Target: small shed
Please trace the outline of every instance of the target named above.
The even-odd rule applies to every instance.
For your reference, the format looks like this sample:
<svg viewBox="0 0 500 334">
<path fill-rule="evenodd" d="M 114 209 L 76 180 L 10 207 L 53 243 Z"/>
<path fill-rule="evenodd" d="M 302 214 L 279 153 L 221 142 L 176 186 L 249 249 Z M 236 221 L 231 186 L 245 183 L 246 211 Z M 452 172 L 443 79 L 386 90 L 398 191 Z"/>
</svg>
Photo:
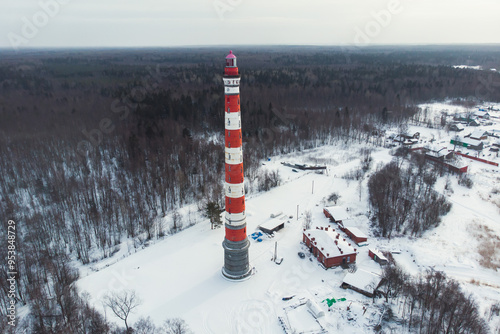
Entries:
<svg viewBox="0 0 500 334">
<path fill-rule="evenodd" d="M 372 297 L 377 289 L 380 285 L 383 278 L 379 275 L 359 268 L 356 272 L 347 274 L 342 282 L 341 287 L 345 289 L 349 288 L 362 294 L 368 297 Z"/>
<path fill-rule="evenodd" d="M 284 228 L 285 222 L 281 220 L 277 219 L 271 219 L 260 225 L 259 224 L 259 229 L 265 233 L 267 234 L 271 234 L 280 230 Z"/>
<path fill-rule="evenodd" d="M 345 227 L 344 231 L 349 237 L 352 240 L 357 244 L 359 245 L 367 241 L 368 236 L 363 232 L 357 228 L 355 227 Z"/>
<path fill-rule="evenodd" d="M 380 250 L 372 248 L 373 249 L 369 249 L 369 253 L 368 253 L 370 257 L 371 258 L 376 262 L 382 265 L 387 264 L 388 262 L 388 260 L 383 254 Z"/>
</svg>

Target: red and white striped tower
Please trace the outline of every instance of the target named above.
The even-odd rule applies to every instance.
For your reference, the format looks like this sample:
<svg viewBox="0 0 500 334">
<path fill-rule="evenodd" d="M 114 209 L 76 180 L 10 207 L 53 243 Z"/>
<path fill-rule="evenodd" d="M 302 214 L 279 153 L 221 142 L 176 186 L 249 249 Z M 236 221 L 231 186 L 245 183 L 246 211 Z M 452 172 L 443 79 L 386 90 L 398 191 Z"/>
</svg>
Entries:
<svg viewBox="0 0 500 334">
<path fill-rule="evenodd" d="M 231 51 L 226 57 L 226 62 L 223 79 L 224 84 L 225 96 L 224 105 L 225 103 L 225 238 L 223 242 L 224 254 L 224 265 L 222 272 L 225 277 L 236 280 L 247 278 L 251 273 L 249 262 L 248 250 L 250 243 L 247 237 L 246 226 L 244 183 L 240 102 L 239 88 L 240 78 L 235 56 Z"/>
</svg>

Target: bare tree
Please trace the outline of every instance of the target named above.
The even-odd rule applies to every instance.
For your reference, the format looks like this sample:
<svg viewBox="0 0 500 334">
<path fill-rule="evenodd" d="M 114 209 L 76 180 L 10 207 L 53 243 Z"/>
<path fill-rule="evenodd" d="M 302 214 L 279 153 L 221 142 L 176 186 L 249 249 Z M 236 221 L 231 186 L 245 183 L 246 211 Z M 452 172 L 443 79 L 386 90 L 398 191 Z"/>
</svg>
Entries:
<svg viewBox="0 0 500 334">
<path fill-rule="evenodd" d="M 310 229 L 312 225 L 312 212 L 309 210 L 308 210 L 306 211 L 305 212 L 304 229 Z"/>
<path fill-rule="evenodd" d="M 128 317 L 131 312 L 142 303 L 134 290 L 125 290 L 123 291 L 109 294 L 104 297 L 104 304 L 110 308 L 117 317 L 125 322 L 125 325 L 128 333 L 129 329 L 127 322 Z"/>
<path fill-rule="evenodd" d="M 148 316 L 147 318 L 142 317 L 137 321 L 134 324 L 134 333 L 139 334 L 154 334 L 158 333 L 157 329 L 151 318 L 151 317 Z"/>
<path fill-rule="evenodd" d="M 180 213 L 179 213 L 177 209 L 174 209 L 172 213 L 172 220 L 171 233 L 174 234 L 181 230 L 182 226 L 182 217 Z"/>
<path fill-rule="evenodd" d="M 189 327 L 183 319 L 178 318 L 174 318 L 172 319 L 166 319 L 163 325 L 161 333 L 168 334 L 188 334 L 192 333 L 192 332 Z"/>
</svg>

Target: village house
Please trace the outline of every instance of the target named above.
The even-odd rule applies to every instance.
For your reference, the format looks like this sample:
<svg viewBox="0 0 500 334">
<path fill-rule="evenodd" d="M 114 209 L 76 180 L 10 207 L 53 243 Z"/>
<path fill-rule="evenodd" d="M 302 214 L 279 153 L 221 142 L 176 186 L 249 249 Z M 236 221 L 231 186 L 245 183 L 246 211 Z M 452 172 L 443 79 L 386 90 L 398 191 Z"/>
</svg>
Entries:
<svg viewBox="0 0 500 334">
<path fill-rule="evenodd" d="M 486 140 L 488 137 L 488 132 L 480 129 L 475 129 L 477 130 L 473 131 L 469 137 L 469 138 L 477 140 Z"/>
<path fill-rule="evenodd" d="M 425 159 L 444 166 L 449 170 L 453 172 L 460 173 L 466 173 L 468 169 L 468 165 L 453 151 L 450 152 L 446 147 L 442 147 L 435 145 L 428 145 L 422 148 L 417 148 L 410 151 L 414 154 L 418 154 L 419 151 L 425 153 Z"/>
<path fill-rule="evenodd" d="M 447 148 L 445 147 L 434 145 L 427 145 L 425 148 L 425 154 L 426 158 L 428 158 L 432 160 L 438 160 L 442 161 L 449 153 Z"/>
<path fill-rule="evenodd" d="M 490 114 L 486 111 L 482 110 L 479 110 L 475 112 L 474 115 L 475 116 L 479 118 L 485 119 L 489 119 L 490 118 Z"/>
<path fill-rule="evenodd" d="M 465 138 L 459 137 L 458 136 L 452 139 L 451 139 L 450 143 L 459 146 L 465 147 L 471 149 L 478 150 L 482 150 L 484 145 L 482 141 L 474 139 L 469 138 Z"/>
<path fill-rule="evenodd" d="M 479 126 L 480 124 L 480 122 L 478 120 L 474 119 L 471 120 L 471 121 L 467 123 L 469 127 L 470 126 Z"/>
<path fill-rule="evenodd" d="M 325 268 L 329 268 L 341 265 L 347 265 L 356 261 L 356 250 L 349 241 L 344 238 L 337 232 L 333 229 L 325 228 L 318 228 L 316 229 L 304 230 L 303 235 L 303 243 L 309 248 L 311 252 Z"/>
<path fill-rule="evenodd" d="M 462 125 L 464 124 L 458 123 L 454 123 L 456 124 L 451 124 L 450 127 L 450 131 L 452 131 L 459 132 L 464 130 L 466 128 Z"/>
</svg>

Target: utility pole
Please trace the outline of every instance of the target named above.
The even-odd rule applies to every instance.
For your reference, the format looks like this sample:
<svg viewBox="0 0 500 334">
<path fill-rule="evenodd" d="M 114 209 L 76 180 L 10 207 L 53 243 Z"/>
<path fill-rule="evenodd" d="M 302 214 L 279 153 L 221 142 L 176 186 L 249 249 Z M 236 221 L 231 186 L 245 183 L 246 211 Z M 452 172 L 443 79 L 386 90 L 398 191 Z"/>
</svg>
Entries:
<svg viewBox="0 0 500 334">
<path fill-rule="evenodd" d="M 273 261 L 276 261 L 277 257 L 277 240 L 275 243 L 275 250 L 274 254 Z"/>
</svg>

